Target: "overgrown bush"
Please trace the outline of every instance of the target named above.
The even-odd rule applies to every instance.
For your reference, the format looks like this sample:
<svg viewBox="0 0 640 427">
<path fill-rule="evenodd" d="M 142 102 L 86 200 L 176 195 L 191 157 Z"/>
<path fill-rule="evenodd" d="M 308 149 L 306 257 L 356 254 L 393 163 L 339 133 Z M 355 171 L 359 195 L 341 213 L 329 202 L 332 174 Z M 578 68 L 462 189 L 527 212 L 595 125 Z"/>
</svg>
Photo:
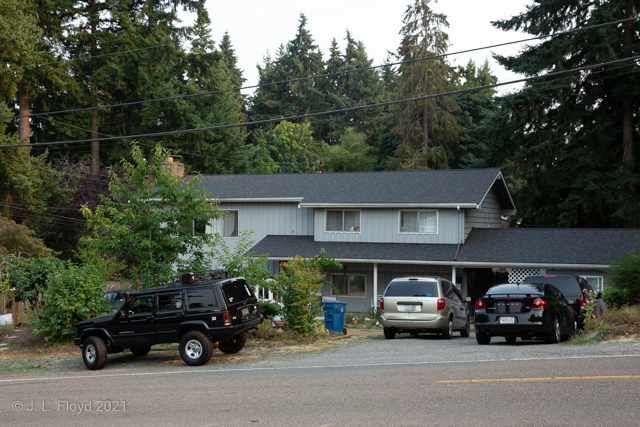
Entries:
<svg viewBox="0 0 640 427">
<path fill-rule="evenodd" d="M 611 281 L 605 289 L 603 293 L 603 298 L 608 307 L 621 307 L 627 305 L 632 305 L 640 302 L 640 252 L 634 249 L 617 263 L 612 263 L 608 271 L 612 274 Z"/>
<path fill-rule="evenodd" d="M 5 271 L 7 287 L 13 291 L 12 294 L 15 300 L 24 302 L 26 307 L 36 310 L 40 309 L 42 304 L 41 296 L 46 289 L 47 277 L 52 272 L 64 269 L 64 263 L 59 259 L 52 257 L 43 257 L 39 258 L 17 258 L 13 259 L 8 263 Z"/>
<path fill-rule="evenodd" d="M 260 311 L 263 316 L 270 321 L 274 316 L 281 315 L 282 311 L 281 307 L 273 301 L 261 301 L 259 303 Z"/>
<path fill-rule="evenodd" d="M 101 271 L 88 265 L 76 266 L 68 262 L 64 268 L 50 272 L 47 277 L 47 285 L 42 294 L 43 308 L 39 311 L 37 320 L 33 322 L 36 332 L 44 335 L 47 341 L 55 343 L 65 342 L 74 336 L 76 323 L 101 314 L 108 312 L 108 305 L 103 293 L 104 277 Z"/>
<path fill-rule="evenodd" d="M 313 318 L 320 313 L 319 304 L 315 301 L 317 293 L 321 291 L 325 278 L 324 270 L 331 268 L 342 268 L 341 264 L 334 260 L 324 256 L 324 249 L 320 254 L 312 258 L 303 258 L 299 256 L 289 259 L 276 279 L 277 288 L 275 293 L 281 296 L 284 307 L 284 315 L 288 329 L 302 335 L 308 336 L 317 334 Z"/>
</svg>

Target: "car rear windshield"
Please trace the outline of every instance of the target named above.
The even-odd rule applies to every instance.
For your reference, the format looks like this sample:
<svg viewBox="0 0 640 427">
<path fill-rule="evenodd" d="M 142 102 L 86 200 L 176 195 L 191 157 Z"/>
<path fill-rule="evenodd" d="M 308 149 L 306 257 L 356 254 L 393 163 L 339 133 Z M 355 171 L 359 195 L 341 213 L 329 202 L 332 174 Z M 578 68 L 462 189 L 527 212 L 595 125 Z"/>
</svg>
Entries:
<svg viewBox="0 0 640 427">
<path fill-rule="evenodd" d="M 406 297 L 417 296 L 438 297 L 438 293 L 437 282 L 425 281 L 393 281 L 388 286 L 384 295 L 390 297 Z"/>
<path fill-rule="evenodd" d="M 250 298 L 255 297 L 251 289 L 246 282 L 239 281 L 227 284 L 223 286 L 223 291 L 227 300 L 228 304 L 236 304 L 245 301 Z"/>
<path fill-rule="evenodd" d="M 560 291 L 565 297 L 570 296 L 577 296 L 581 294 L 581 289 L 576 277 L 572 276 L 529 276 L 525 280 L 529 282 L 548 283 L 553 285 L 560 290 Z"/>
<path fill-rule="evenodd" d="M 521 284 L 505 284 L 497 285 L 491 288 L 487 291 L 487 295 L 502 295 L 506 294 L 515 295 L 539 295 L 544 294 L 543 284 L 527 283 Z"/>
</svg>

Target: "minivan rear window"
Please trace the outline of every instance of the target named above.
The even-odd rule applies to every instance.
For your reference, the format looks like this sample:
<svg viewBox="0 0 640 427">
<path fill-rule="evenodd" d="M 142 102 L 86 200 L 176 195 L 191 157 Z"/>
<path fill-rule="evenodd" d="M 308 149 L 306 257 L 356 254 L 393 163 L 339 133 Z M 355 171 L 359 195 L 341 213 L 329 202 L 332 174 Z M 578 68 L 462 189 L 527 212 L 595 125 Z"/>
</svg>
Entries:
<svg viewBox="0 0 640 427">
<path fill-rule="evenodd" d="M 388 286 L 384 295 L 388 297 L 407 297 L 416 296 L 425 297 L 423 296 L 432 297 L 438 297 L 438 291 L 437 282 L 425 281 L 393 281 Z"/>
</svg>

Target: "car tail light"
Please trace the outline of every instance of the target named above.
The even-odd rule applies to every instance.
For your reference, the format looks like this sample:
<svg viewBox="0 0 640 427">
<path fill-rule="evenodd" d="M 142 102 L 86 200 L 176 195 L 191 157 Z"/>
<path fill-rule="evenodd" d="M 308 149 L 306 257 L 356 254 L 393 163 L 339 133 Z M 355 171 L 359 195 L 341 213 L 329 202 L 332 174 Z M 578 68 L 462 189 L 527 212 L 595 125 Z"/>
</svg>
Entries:
<svg viewBox="0 0 640 427">
<path fill-rule="evenodd" d="M 547 309 L 548 307 L 548 303 L 540 298 L 535 298 L 534 300 L 531 308 L 534 309 Z"/>
<path fill-rule="evenodd" d="M 580 298 L 580 309 L 585 309 L 586 307 L 586 300 L 584 298 Z"/>
<path fill-rule="evenodd" d="M 477 310 L 481 310 L 486 309 L 486 307 L 485 303 L 483 299 L 478 299 L 475 304 L 476 311 Z"/>
<path fill-rule="evenodd" d="M 446 303 L 444 299 L 438 299 L 437 304 L 437 310 L 440 311 L 445 309 Z"/>
<path fill-rule="evenodd" d="M 231 326 L 231 316 L 229 312 L 224 312 L 223 315 L 223 325 L 226 326 Z"/>
<path fill-rule="evenodd" d="M 384 310 L 384 298 L 382 298 L 380 302 L 380 309 L 383 310 Z"/>
</svg>

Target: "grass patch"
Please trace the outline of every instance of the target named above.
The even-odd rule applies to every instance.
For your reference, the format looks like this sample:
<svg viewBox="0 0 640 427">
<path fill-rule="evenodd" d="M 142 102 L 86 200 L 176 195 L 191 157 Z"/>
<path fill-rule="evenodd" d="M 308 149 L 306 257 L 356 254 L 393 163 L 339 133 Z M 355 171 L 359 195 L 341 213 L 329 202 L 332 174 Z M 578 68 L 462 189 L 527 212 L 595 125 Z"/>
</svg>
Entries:
<svg viewBox="0 0 640 427">
<path fill-rule="evenodd" d="M 640 335 L 640 306 L 631 306 L 610 310 L 603 313 L 598 317 L 586 320 L 583 330 L 571 341 L 575 343 L 589 343 L 606 341 L 611 340 L 636 340 Z"/>
<path fill-rule="evenodd" d="M 30 364 L 10 364 L 8 365 L 0 365 L 0 369 L 4 371 L 11 372 L 26 372 L 30 371 L 43 370 L 47 368 L 39 364 L 32 365 Z"/>
</svg>

